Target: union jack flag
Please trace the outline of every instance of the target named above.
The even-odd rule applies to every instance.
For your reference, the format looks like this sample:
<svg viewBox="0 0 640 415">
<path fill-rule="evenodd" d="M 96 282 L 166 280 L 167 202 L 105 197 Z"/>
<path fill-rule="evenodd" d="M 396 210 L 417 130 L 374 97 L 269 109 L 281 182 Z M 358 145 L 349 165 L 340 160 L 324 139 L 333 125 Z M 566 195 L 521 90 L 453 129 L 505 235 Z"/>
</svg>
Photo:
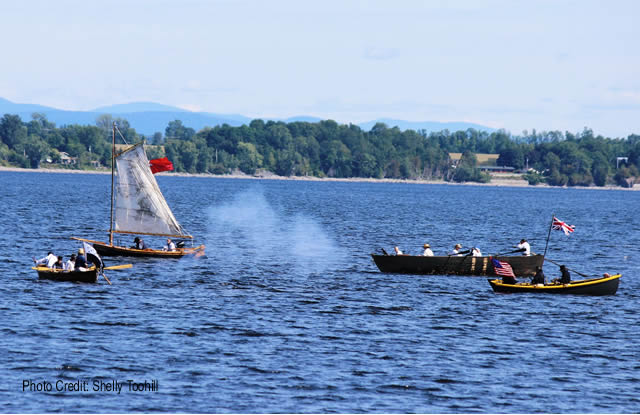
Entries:
<svg viewBox="0 0 640 415">
<path fill-rule="evenodd" d="M 516 277 L 514 273 L 510 264 L 506 262 L 497 260 L 498 259 L 492 259 L 494 270 L 495 273 L 500 276 L 510 276 L 515 278 Z"/>
<path fill-rule="evenodd" d="M 571 225 L 569 225 L 566 223 L 560 220 L 554 216 L 553 219 L 552 225 L 552 229 L 556 230 L 560 230 L 564 232 L 566 234 L 564 235 L 569 235 L 574 232 L 575 226 Z"/>
</svg>

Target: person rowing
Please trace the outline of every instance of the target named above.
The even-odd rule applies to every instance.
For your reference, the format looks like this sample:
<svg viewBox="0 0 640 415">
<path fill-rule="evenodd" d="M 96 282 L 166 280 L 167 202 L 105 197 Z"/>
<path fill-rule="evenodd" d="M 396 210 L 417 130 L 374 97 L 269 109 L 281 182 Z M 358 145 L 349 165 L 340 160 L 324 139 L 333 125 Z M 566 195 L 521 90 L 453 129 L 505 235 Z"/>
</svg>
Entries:
<svg viewBox="0 0 640 415">
<path fill-rule="evenodd" d="M 560 265 L 561 277 L 553 280 L 552 282 L 556 283 L 565 284 L 569 284 L 571 281 L 571 277 L 568 268 L 564 265 Z"/>
<path fill-rule="evenodd" d="M 530 256 L 531 254 L 530 246 L 526 239 L 521 239 L 520 243 L 515 246 L 517 248 L 521 250 L 524 256 Z"/>
<path fill-rule="evenodd" d="M 54 264 L 58 261 L 58 257 L 54 255 L 52 251 L 49 251 L 47 255 L 43 258 L 36 260 L 34 257 L 33 260 L 36 266 L 45 266 L 48 268 L 53 268 Z"/>
<path fill-rule="evenodd" d="M 544 286 L 545 282 L 545 276 L 543 272 L 541 267 L 537 266 L 539 267 L 536 267 L 536 273 L 533 278 L 531 282 L 532 285 L 543 284 Z"/>
<path fill-rule="evenodd" d="M 462 245 L 458 243 L 458 244 L 455 245 L 453 249 L 449 255 L 452 256 L 462 256 L 462 251 L 461 253 Z"/>
</svg>

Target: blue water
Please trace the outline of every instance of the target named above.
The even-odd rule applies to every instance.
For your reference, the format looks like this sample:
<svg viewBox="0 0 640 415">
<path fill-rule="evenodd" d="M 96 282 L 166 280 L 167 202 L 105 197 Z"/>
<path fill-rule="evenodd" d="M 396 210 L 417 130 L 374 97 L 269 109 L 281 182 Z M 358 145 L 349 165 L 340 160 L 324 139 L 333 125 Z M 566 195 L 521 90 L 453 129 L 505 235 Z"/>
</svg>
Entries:
<svg viewBox="0 0 640 415">
<path fill-rule="evenodd" d="M 113 285 L 39 281 L 30 258 L 44 256 L 49 249 L 66 257 L 80 246 L 70 236 L 105 240 L 108 227 L 110 176 L 98 175 L 0 172 L 0 276 L 1 333 L 0 340 L 0 412 L 230 412 L 239 413 L 290 412 L 564 413 L 630 413 L 640 411 L 640 319 L 638 312 L 640 265 L 640 192 L 596 190 L 513 188 L 435 185 L 214 179 L 159 176 L 159 183 L 180 223 L 207 247 L 207 257 L 199 260 L 106 259 L 107 265 L 132 262 L 132 269 L 106 272 Z M 388 275 L 378 271 L 368 254 L 397 245 L 414 254 L 427 241 L 438 255 L 458 244 L 477 245 L 486 253 L 504 252 L 526 237 L 535 252 L 543 252 L 552 214 L 577 227 L 572 236 L 553 231 L 546 256 L 574 269 L 573 276 L 620 272 L 623 276 L 617 295 L 603 297 L 514 295 L 494 294 L 484 277 Z M 94 383 L 158 382 L 158 391 L 93 391 Z M 86 382 L 87 391 L 56 391 L 56 384 Z M 23 389 L 28 381 L 53 387 L 51 392 Z M 547 277 L 559 276 L 556 265 L 545 263 Z"/>
</svg>

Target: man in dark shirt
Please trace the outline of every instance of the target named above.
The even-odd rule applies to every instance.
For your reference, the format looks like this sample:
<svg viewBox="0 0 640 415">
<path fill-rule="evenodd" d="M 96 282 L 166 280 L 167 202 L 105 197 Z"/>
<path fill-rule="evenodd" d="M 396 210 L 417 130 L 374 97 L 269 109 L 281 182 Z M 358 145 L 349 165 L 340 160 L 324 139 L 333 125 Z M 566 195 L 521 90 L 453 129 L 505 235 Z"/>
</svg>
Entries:
<svg viewBox="0 0 640 415">
<path fill-rule="evenodd" d="M 75 269 L 78 270 L 81 268 L 89 268 L 89 266 L 87 263 L 83 247 L 78 250 L 78 254 L 75 260 Z"/>
<path fill-rule="evenodd" d="M 533 277 L 532 284 L 535 285 L 540 284 L 544 284 L 545 282 L 545 276 L 543 272 L 541 267 L 537 267 L 535 276 Z"/>
<path fill-rule="evenodd" d="M 137 237 L 135 237 L 134 240 L 135 245 L 134 246 L 135 249 L 143 250 L 146 249 L 146 246 L 144 242 L 141 238 Z"/>
<path fill-rule="evenodd" d="M 569 284 L 571 280 L 570 274 L 568 270 L 565 265 L 560 265 L 561 277 L 557 279 L 553 279 L 555 280 L 552 282 L 557 282 L 563 284 Z"/>
<path fill-rule="evenodd" d="M 63 258 L 62 256 L 58 256 L 57 258 L 58 258 L 57 262 L 54 264 L 52 268 L 57 269 L 64 269 Z"/>
</svg>

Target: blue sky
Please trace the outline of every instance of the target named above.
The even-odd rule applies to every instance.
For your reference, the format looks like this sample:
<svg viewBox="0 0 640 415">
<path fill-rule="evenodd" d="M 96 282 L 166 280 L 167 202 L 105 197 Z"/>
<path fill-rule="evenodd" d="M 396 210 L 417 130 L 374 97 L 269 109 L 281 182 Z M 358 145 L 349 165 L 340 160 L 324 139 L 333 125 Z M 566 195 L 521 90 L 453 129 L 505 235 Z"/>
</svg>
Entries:
<svg viewBox="0 0 640 415">
<path fill-rule="evenodd" d="M 621 137 L 640 132 L 640 1 L 509 1 L 505 0 L 449 1 L 320 1 L 142 0 L 120 1 L 90 0 L 22 1 L 0 1 L 2 60 L 0 67 L 0 97 L 19 103 L 34 103 L 72 110 L 87 110 L 102 106 L 141 101 L 150 101 L 197 111 L 245 115 L 254 118 L 310 115 L 353 124 L 382 117 L 418 121 L 468 121 L 521 134 L 524 130 L 580 132 L 585 126 L 607 137 Z"/>
</svg>

